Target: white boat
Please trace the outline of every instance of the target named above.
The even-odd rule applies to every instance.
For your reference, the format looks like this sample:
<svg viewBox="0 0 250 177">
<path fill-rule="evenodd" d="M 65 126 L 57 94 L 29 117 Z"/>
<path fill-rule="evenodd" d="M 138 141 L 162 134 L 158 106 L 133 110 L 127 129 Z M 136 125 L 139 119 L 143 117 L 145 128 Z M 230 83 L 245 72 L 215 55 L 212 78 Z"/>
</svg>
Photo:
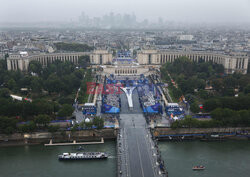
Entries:
<svg viewBox="0 0 250 177">
<path fill-rule="evenodd" d="M 106 153 L 102 152 L 82 152 L 78 153 L 63 153 L 63 154 L 58 156 L 58 159 L 61 160 L 83 160 L 100 159 L 105 159 L 109 156 Z"/>
</svg>

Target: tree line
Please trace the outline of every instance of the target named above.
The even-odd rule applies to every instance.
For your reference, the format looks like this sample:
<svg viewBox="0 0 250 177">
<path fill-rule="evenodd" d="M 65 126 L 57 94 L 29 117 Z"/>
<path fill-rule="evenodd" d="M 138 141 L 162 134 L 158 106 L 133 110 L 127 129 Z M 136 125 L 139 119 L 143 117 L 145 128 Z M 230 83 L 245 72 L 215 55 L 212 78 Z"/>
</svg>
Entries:
<svg viewBox="0 0 250 177">
<path fill-rule="evenodd" d="M 74 43 L 70 43 L 58 42 L 59 43 L 54 43 L 55 46 L 58 51 L 65 51 L 80 52 L 87 52 L 93 50 L 94 48 L 85 44 Z"/>
</svg>

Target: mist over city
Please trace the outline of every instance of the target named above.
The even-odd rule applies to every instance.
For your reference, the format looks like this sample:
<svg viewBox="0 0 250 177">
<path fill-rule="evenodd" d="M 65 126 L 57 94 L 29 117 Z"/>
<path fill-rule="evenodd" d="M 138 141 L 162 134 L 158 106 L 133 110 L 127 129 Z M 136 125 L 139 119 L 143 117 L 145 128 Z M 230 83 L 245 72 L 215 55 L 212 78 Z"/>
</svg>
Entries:
<svg viewBox="0 0 250 177">
<path fill-rule="evenodd" d="M 60 27 L 109 28 L 140 28 L 145 27 L 158 28 L 176 26 L 180 24 L 186 24 L 182 26 L 190 24 L 217 25 L 249 26 L 250 22 L 250 1 L 248 0 L 222 0 L 218 1 L 214 0 L 173 0 L 117 0 L 74 0 L 70 1 L 58 0 L 39 0 L 35 1 L 31 0 L 15 0 L 9 1 L 5 0 L 1 0 L 0 22 L 2 27 L 15 26 Z"/>
</svg>

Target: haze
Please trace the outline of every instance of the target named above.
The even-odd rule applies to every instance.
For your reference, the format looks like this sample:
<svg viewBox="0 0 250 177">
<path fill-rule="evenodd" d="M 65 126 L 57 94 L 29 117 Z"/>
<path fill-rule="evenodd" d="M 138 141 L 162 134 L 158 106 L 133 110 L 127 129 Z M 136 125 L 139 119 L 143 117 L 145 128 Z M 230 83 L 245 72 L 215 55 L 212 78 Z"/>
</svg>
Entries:
<svg viewBox="0 0 250 177">
<path fill-rule="evenodd" d="M 55 21 L 59 22 L 68 21 L 77 21 L 82 11 L 90 17 L 99 17 L 111 12 L 125 14 L 123 13 L 135 14 L 138 20 L 148 19 L 151 21 L 157 21 L 160 16 L 163 20 L 179 22 L 184 22 L 195 23 L 199 22 L 204 23 L 250 23 L 250 0 L 69 0 L 4 0 L 0 0 L 1 5 L 0 12 L 0 22 L 3 23 L 44 22 L 50 22 Z"/>
</svg>

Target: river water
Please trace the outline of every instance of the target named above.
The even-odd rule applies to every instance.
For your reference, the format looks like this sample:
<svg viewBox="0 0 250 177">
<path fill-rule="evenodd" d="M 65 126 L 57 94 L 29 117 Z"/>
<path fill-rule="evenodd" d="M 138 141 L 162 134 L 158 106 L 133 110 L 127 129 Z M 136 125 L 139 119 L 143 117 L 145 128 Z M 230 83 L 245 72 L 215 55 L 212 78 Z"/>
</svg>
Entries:
<svg viewBox="0 0 250 177">
<path fill-rule="evenodd" d="M 214 142 L 205 142 L 193 141 L 191 142 L 160 142 L 159 145 L 160 150 L 170 177 L 250 177 L 250 141 L 236 141 Z M 193 171 L 192 167 L 196 165 L 202 165 L 207 168 L 203 171 Z"/>
<path fill-rule="evenodd" d="M 58 155 L 64 152 L 76 152 L 77 146 L 61 146 L 45 147 L 42 145 L 27 146 L 11 147 L 0 147 L 0 177 L 104 177 L 116 177 L 116 145 L 114 141 L 107 141 L 103 144 L 93 145 L 88 145 L 84 146 L 86 151 L 100 151 L 107 152 L 111 157 L 105 160 L 99 160 L 77 161 L 58 161 L 57 156 Z"/>
<path fill-rule="evenodd" d="M 75 152 L 76 147 L 70 146 L 44 147 L 43 145 L 8 147 L 0 147 L 0 177 L 116 177 L 116 145 L 114 141 L 108 141 L 103 144 L 95 145 L 88 145 L 84 146 L 86 151 L 106 151 L 111 157 L 106 160 L 74 161 L 61 162 L 57 160 L 57 155 L 66 152 Z M 167 169 L 169 173 L 169 177 L 250 177 L 250 141 L 236 141 L 214 142 L 205 142 L 193 141 L 191 142 L 160 142 L 159 147 Z M 207 168 L 203 171 L 192 171 L 192 167 L 196 165 L 203 165 Z"/>
</svg>

